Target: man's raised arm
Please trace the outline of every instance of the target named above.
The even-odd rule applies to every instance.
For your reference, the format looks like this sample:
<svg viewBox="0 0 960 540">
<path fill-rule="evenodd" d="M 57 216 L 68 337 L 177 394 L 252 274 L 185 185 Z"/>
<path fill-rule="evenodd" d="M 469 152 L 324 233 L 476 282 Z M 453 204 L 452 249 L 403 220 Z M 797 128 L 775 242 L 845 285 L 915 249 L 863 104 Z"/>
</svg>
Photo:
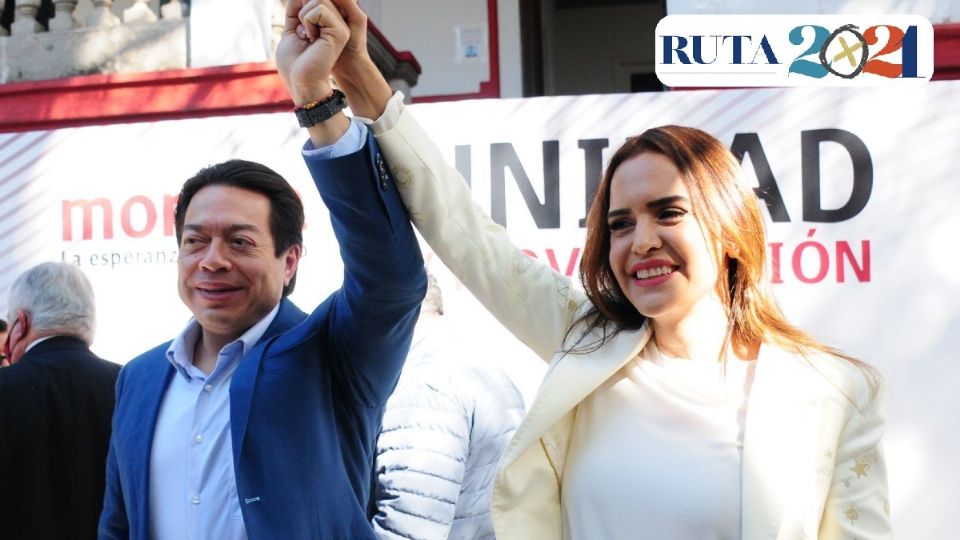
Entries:
<svg viewBox="0 0 960 540">
<path fill-rule="evenodd" d="M 344 286 L 330 299 L 329 318 L 330 346 L 339 368 L 335 372 L 351 397 L 368 406 L 382 406 L 393 387 L 410 343 L 413 328 L 426 287 L 426 279 L 419 247 L 407 214 L 384 159 L 367 128 L 343 115 L 341 98 L 329 83 L 331 70 L 351 38 L 351 33 L 333 0 L 289 0 L 284 31 L 277 53 L 277 68 L 297 107 L 327 108 L 332 115 L 298 116 L 309 132 L 310 142 L 305 148 L 304 157 L 330 215 L 344 265 Z"/>
</svg>

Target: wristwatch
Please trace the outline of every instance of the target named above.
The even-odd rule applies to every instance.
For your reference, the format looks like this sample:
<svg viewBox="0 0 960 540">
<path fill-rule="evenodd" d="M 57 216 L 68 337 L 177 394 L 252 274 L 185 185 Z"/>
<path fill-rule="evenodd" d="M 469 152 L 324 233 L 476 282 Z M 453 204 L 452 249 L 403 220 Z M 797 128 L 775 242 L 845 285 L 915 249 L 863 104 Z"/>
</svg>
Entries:
<svg viewBox="0 0 960 540">
<path fill-rule="evenodd" d="M 294 108 L 294 112 L 301 127 L 308 128 L 322 122 L 327 120 L 347 107 L 346 98 L 343 92 L 338 89 L 334 89 L 332 94 L 323 100 L 310 102 L 298 107 Z"/>
</svg>

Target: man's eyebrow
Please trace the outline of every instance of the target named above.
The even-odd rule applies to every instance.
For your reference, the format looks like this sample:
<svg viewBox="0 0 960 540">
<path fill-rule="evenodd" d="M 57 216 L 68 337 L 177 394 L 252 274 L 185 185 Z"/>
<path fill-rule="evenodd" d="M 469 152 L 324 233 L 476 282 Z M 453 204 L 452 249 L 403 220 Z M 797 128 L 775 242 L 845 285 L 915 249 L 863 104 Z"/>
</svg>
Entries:
<svg viewBox="0 0 960 540">
<path fill-rule="evenodd" d="M 261 230 L 256 225 L 250 224 L 235 224 L 226 228 L 226 232 L 230 233 L 242 231 L 249 231 L 258 232 Z M 184 225 L 184 230 L 198 231 L 203 231 L 205 227 L 199 224 L 188 224 L 190 223 Z"/>
<path fill-rule="evenodd" d="M 258 232 L 261 230 L 256 225 L 250 224 L 236 224 L 228 227 L 226 231 L 230 232 L 249 231 Z"/>
</svg>

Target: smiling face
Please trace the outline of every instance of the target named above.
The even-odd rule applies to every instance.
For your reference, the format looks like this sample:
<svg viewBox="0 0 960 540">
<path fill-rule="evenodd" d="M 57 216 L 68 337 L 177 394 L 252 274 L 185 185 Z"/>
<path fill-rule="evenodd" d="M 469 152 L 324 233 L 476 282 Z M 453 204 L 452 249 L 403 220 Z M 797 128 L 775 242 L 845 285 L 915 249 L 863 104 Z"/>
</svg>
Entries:
<svg viewBox="0 0 960 540">
<path fill-rule="evenodd" d="M 300 245 L 293 245 L 279 256 L 275 255 L 275 244 L 270 227 L 270 199 L 259 193 L 226 185 L 210 185 L 199 190 L 190 201 L 184 215 L 178 267 L 180 297 L 196 318 L 206 334 L 219 336 L 226 341 L 235 339 L 261 319 L 281 300 L 283 288 L 294 276 L 301 253 Z"/>
<path fill-rule="evenodd" d="M 609 228 L 609 264 L 623 294 L 640 314 L 666 323 L 677 322 L 694 310 L 698 303 L 705 301 L 719 302 L 716 290 L 719 272 L 719 259 L 694 213 L 689 192 L 678 169 L 667 157 L 657 153 L 644 152 L 621 163 L 611 177 L 609 210 L 606 217 Z"/>
</svg>

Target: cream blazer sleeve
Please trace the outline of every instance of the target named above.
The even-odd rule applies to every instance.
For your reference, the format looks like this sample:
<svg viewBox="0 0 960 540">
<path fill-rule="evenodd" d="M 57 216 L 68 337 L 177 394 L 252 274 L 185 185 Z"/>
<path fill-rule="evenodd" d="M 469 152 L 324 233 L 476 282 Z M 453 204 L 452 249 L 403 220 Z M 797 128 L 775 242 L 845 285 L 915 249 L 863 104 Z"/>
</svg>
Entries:
<svg viewBox="0 0 960 540">
<path fill-rule="evenodd" d="M 824 508 L 819 537 L 824 540 L 858 539 L 875 540 L 892 538 L 886 468 L 881 442 L 884 430 L 884 421 L 881 411 L 884 393 L 882 387 L 876 396 L 866 395 L 865 404 L 854 409 L 840 435 L 836 452 L 836 460 Z"/>
<path fill-rule="evenodd" d="M 402 105 L 402 94 L 397 93 L 391 99 L 383 115 L 371 126 L 414 224 L 428 244 L 457 277 L 504 326 L 545 361 L 549 362 L 562 345 L 563 339 L 585 297 L 582 292 L 571 287 L 570 280 L 548 266 L 525 255 L 512 244 L 504 228 L 491 220 L 473 200 L 469 188 L 457 170 L 446 163 L 437 147 Z"/>
</svg>

